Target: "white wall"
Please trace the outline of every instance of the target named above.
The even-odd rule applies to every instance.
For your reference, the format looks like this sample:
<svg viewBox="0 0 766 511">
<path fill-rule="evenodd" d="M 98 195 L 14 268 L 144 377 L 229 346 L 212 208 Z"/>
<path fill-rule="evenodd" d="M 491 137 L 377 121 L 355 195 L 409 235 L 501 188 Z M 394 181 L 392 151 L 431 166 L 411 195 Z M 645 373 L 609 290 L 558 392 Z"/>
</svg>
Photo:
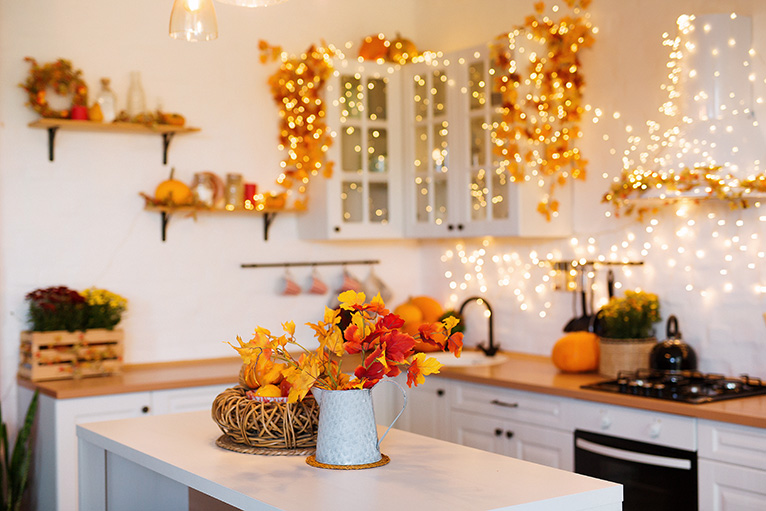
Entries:
<svg viewBox="0 0 766 511">
<path fill-rule="evenodd" d="M 74 288 L 105 287 L 129 299 L 129 312 L 121 325 L 126 331 L 126 362 L 134 363 L 230 356 L 237 354 L 222 341 L 234 341 L 237 334 L 247 338 L 258 324 L 279 331 L 281 322 L 292 319 L 299 325 L 320 319 L 329 296 L 305 295 L 284 298 L 277 293 L 282 269 L 240 269 L 240 263 L 380 258 L 376 272 L 396 293 L 393 302 L 401 301 L 420 287 L 418 255 L 415 242 L 308 243 L 298 240 L 295 215 L 280 214 L 272 224 L 269 242 L 263 241 L 261 217 L 200 216 L 196 221 L 175 216 L 169 223 L 167 243 L 160 242 L 160 216 L 143 211 L 139 191 L 151 192 L 175 165 L 178 178 L 190 182 L 195 171 L 210 170 L 222 175 L 237 171 L 264 189 L 274 189 L 282 154 L 277 150 L 278 116 L 266 82 L 277 66 L 259 64 L 258 41 L 263 39 L 295 54 L 322 40 L 339 45 L 379 32 L 411 34 L 415 29 L 409 0 L 382 3 L 365 0 L 292 0 L 282 5 L 253 10 L 216 3 L 220 35 L 215 42 L 191 44 L 170 39 L 167 34 L 172 1 L 0 0 L 0 338 L 2 342 L 0 380 L 6 420 L 13 417 L 19 331 L 25 328 L 25 293 L 37 288 L 63 284 Z M 57 135 L 55 161 L 47 161 L 47 132 L 25 127 L 38 115 L 24 105 L 26 94 L 19 86 L 29 71 L 23 58 L 30 55 L 43 64 L 64 56 L 82 70 L 94 97 L 101 77 L 110 77 L 120 105 L 124 108 L 130 70 L 140 70 L 149 108 L 160 102 L 166 110 L 184 113 L 190 125 L 202 127 L 201 133 L 175 137 L 170 149 L 168 167 L 161 165 L 161 137 L 62 132 Z M 340 286 L 341 267 L 319 268 L 330 286 Z M 295 268 L 292 273 L 305 285 L 311 269 Z M 349 270 L 363 280 L 368 274 L 368 267 L 350 266 Z M 311 333 L 303 327 L 303 336 L 311 341 Z"/>
<path fill-rule="evenodd" d="M 82 0 L 0 0 L 0 353 L 0 394 L 12 414 L 18 332 L 24 328 L 24 294 L 37 287 L 62 284 L 81 289 L 93 285 L 117 291 L 131 301 L 125 322 L 128 362 L 164 361 L 232 355 L 222 341 L 248 335 L 256 324 L 278 329 L 280 320 L 293 319 L 299 324 L 317 318 L 327 298 L 314 296 L 282 297 L 275 292 L 282 270 L 241 270 L 239 263 L 341 258 L 381 258 L 377 272 L 397 293 L 394 304 L 412 293 L 426 292 L 456 302 L 479 290 L 470 286 L 453 297 L 443 271 L 467 266 L 452 259 L 434 265 L 456 242 L 400 242 L 310 243 L 298 240 L 293 215 L 277 217 L 268 242 L 262 241 L 260 219 L 199 216 L 199 220 L 172 219 L 166 244 L 159 241 L 159 217 L 143 211 L 139 191 L 151 191 L 173 165 L 182 179 L 189 181 L 195 171 L 239 172 L 267 189 L 276 175 L 281 154 L 276 150 L 277 116 L 265 82 L 274 67 L 258 63 L 257 42 L 262 38 L 295 53 L 322 39 L 339 45 L 376 32 L 408 34 L 421 48 L 453 50 L 484 42 L 520 23 L 532 10 L 533 0 L 388 0 L 295 0 L 264 9 L 250 10 L 216 3 L 221 37 L 216 42 L 188 44 L 166 37 L 171 1 L 97 2 Z M 600 32 L 595 46 L 585 57 L 588 102 L 624 114 L 620 121 L 585 130 L 584 150 L 590 162 L 588 181 L 577 185 L 576 230 L 581 248 L 592 235 L 594 253 L 609 252 L 614 244 L 618 253 L 646 261 L 629 276 L 617 271 L 625 286 L 641 286 L 660 294 L 664 311 L 678 314 L 686 339 L 698 350 L 703 370 L 765 375 L 763 300 L 751 291 L 764 265 L 753 251 L 738 252 L 727 262 L 718 240 L 736 235 L 733 222 L 742 214 L 747 232 L 761 230 L 757 212 L 728 212 L 722 207 L 713 210 L 728 223 L 714 239 L 709 226 L 700 221 L 695 239 L 675 238 L 678 221 L 672 212 L 661 215 L 661 226 L 650 236 L 639 223 L 605 218 L 599 199 L 621 167 L 600 140 L 605 130 L 621 151 L 625 124 L 641 125 L 659 106 L 666 54 L 661 45 L 661 33 L 674 30 L 678 14 L 736 10 L 754 18 L 755 49 L 766 54 L 766 5 L 756 0 L 641 0 L 594 0 L 590 10 Z M 25 94 L 17 85 L 27 75 L 26 55 L 45 63 L 64 56 L 82 69 L 93 92 L 100 77 L 109 76 L 123 106 L 130 70 L 140 70 L 149 105 L 183 113 L 202 132 L 174 139 L 168 168 L 161 165 L 159 137 L 62 132 L 57 137 L 56 162 L 47 162 L 46 132 L 25 128 L 37 115 L 24 106 Z M 496 333 L 505 348 L 547 355 L 571 313 L 571 295 L 537 288 L 543 271 L 533 268 L 527 280 L 513 263 L 494 270 L 513 274 L 514 287 L 500 287 L 489 277 L 486 294 L 496 309 Z M 520 268 L 529 263 L 531 250 L 570 257 L 578 253 L 567 241 L 542 245 L 508 240 L 492 240 L 486 250 L 491 255 L 516 255 Z M 690 281 L 710 289 L 709 300 L 684 290 Z M 468 341 L 473 343 L 483 335 L 479 321 L 472 321 Z M 704 261 L 691 256 L 699 247 L 708 251 Z M 339 278 L 339 269 L 325 269 L 327 280 Z M 653 245 L 646 257 L 639 253 L 645 241 Z M 475 239 L 464 244 L 469 252 L 480 247 Z M 683 257 L 676 255 L 679 246 L 689 249 Z M 366 268 L 350 268 L 364 278 Z M 512 291 L 522 290 L 522 302 Z"/>
</svg>

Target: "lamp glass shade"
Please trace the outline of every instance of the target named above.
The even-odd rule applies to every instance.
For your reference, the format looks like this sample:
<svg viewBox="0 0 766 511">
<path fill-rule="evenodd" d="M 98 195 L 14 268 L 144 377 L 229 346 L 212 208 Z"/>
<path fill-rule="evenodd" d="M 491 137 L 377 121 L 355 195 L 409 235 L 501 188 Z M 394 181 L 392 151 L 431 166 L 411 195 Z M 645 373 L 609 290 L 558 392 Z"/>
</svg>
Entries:
<svg viewBox="0 0 766 511">
<path fill-rule="evenodd" d="M 284 2 L 286 0 L 216 0 L 221 3 L 239 6 L 248 7 L 262 7 L 276 4 Z"/>
<path fill-rule="evenodd" d="M 207 41 L 216 39 L 218 35 L 217 19 L 212 0 L 174 0 L 170 19 L 169 32 L 170 37 L 177 39 L 182 39 L 188 41 Z"/>
</svg>

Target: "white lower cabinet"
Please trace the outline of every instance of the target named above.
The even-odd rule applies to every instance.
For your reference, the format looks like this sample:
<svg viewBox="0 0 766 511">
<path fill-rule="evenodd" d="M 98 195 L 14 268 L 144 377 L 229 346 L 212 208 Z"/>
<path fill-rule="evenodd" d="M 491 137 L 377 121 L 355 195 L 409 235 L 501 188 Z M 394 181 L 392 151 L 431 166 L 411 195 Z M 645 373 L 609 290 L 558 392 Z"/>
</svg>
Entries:
<svg viewBox="0 0 766 511">
<path fill-rule="evenodd" d="M 459 444 L 484 450 L 556 468 L 573 471 L 573 433 L 543 427 L 453 410 L 451 414 L 452 440 Z"/>
<path fill-rule="evenodd" d="M 563 410 L 565 399 L 533 393 L 473 384 L 455 385 L 451 397 L 451 409 L 449 418 L 450 440 L 457 443 L 565 470 L 573 470 L 573 429 L 568 426 Z"/>
<path fill-rule="evenodd" d="M 407 389 L 407 405 L 396 425 L 400 429 L 437 439 L 450 440 L 449 413 L 449 402 L 454 384 L 447 380 L 433 377 L 418 386 Z M 401 406 L 401 401 L 396 401 L 394 407 L 397 414 Z"/>
<path fill-rule="evenodd" d="M 216 395 L 231 385 L 208 386 L 146 392 L 129 393 L 69 399 L 56 399 L 46 395 L 40 394 L 30 485 L 32 489 L 31 509 L 42 511 L 74 511 L 78 509 L 77 498 L 78 485 L 77 478 L 77 448 L 76 425 L 89 422 L 115 420 L 140 416 L 210 409 Z M 34 391 L 19 387 L 19 405 L 24 409 L 32 397 Z"/>
<path fill-rule="evenodd" d="M 761 511 L 766 509 L 766 433 L 763 429 L 708 421 L 699 421 L 698 427 L 699 443 L 698 463 L 699 477 L 699 511 Z"/>
</svg>

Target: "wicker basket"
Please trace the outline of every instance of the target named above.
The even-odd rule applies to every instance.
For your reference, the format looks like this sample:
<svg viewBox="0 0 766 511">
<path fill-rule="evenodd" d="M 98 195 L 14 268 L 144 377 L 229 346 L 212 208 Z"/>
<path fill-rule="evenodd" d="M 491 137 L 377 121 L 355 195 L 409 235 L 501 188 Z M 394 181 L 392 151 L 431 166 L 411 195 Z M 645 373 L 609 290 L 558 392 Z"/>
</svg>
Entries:
<svg viewBox="0 0 766 511">
<path fill-rule="evenodd" d="M 319 408 L 314 398 L 309 395 L 298 403 L 261 402 L 245 397 L 246 389 L 240 385 L 225 390 L 215 398 L 212 408 L 212 417 L 224 434 L 235 443 L 255 448 L 268 449 L 307 449 L 316 447 Z"/>
<path fill-rule="evenodd" d="M 635 371 L 635 370 L 649 367 L 649 358 L 652 348 L 656 345 L 657 341 L 655 337 L 636 339 L 615 339 L 602 337 L 600 340 L 599 373 L 603 376 L 615 379 L 620 371 Z"/>
</svg>

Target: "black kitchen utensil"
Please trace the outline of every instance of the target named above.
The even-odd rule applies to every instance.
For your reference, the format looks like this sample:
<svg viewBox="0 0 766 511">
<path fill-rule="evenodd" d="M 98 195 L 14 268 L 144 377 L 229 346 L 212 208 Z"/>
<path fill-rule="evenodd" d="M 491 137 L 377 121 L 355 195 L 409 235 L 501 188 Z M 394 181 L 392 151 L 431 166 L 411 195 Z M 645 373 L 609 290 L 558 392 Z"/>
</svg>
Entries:
<svg viewBox="0 0 766 511">
<path fill-rule="evenodd" d="M 584 269 L 580 271 L 580 295 L 582 311 L 582 316 L 572 318 L 565 326 L 563 332 L 586 331 L 591 328 L 592 318 L 592 309 L 590 315 L 588 312 L 588 306 L 587 291 L 585 283 L 585 272 Z"/>
<path fill-rule="evenodd" d="M 600 336 L 604 335 L 603 334 L 603 323 L 600 316 L 601 314 L 600 310 L 594 314 L 591 328 L 588 330 L 595 333 Z M 610 268 L 607 273 L 607 288 L 608 298 L 611 302 L 611 300 L 614 296 L 615 279 L 614 274 L 612 269 Z M 594 310 L 592 305 L 591 307 L 592 311 Z"/>
<path fill-rule="evenodd" d="M 671 314 L 668 318 L 666 328 L 666 340 L 654 346 L 650 354 L 650 368 L 655 369 L 676 371 L 687 370 L 696 370 L 697 366 L 696 354 L 690 346 L 681 340 L 681 334 L 679 330 L 677 318 Z"/>
</svg>

